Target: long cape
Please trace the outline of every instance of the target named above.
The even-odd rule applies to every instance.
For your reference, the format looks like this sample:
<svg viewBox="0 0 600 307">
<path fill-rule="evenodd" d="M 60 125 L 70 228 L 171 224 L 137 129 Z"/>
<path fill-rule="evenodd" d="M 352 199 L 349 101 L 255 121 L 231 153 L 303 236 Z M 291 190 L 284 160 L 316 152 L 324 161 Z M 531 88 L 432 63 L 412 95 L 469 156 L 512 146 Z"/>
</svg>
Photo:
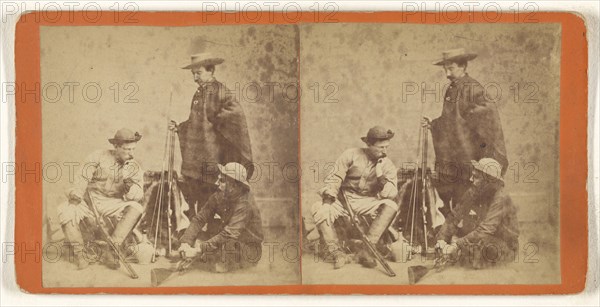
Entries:
<svg viewBox="0 0 600 307">
<path fill-rule="evenodd" d="M 451 163 L 442 167 L 449 173 L 462 169 L 470 169 L 470 161 L 487 157 L 496 159 L 502 166 L 502 175 L 506 172 L 508 163 L 500 118 L 495 103 L 487 100 L 482 86 L 475 80 L 467 76 L 458 85 L 458 96 L 454 102 L 444 102 L 455 104 L 453 112 L 443 112 L 442 116 L 432 121 L 432 137 L 437 163 Z M 467 174 L 463 172 L 463 176 L 470 177 L 470 170 Z"/>
<path fill-rule="evenodd" d="M 214 110 L 209 114 L 208 119 L 212 124 L 219 140 L 218 144 L 222 158 L 220 163 L 237 162 L 245 166 L 248 172 L 248 178 L 251 178 L 254 168 L 252 162 L 252 153 L 246 118 L 242 107 L 226 88 L 222 83 L 215 81 L 211 83 L 218 86 L 218 91 L 209 89 L 206 98 L 211 106 Z M 182 173 L 186 175 L 190 173 L 198 173 L 201 166 L 197 161 L 202 161 L 202 157 L 198 157 L 199 148 L 206 144 L 200 144 L 196 141 L 198 138 L 198 131 L 192 129 L 194 121 L 201 120 L 196 117 L 196 113 L 192 111 L 188 120 L 180 124 L 179 129 L 179 138 L 182 155 Z"/>
</svg>

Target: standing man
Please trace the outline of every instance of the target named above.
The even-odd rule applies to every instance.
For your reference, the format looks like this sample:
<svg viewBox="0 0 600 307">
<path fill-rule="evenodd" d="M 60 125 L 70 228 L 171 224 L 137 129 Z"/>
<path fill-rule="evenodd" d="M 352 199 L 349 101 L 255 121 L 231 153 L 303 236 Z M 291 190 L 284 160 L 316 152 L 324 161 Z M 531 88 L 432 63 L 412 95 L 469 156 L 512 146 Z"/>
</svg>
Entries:
<svg viewBox="0 0 600 307">
<path fill-rule="evenodd" d="M 443 51 L 443 58 L 432 64 L 444 67 L 447 77 L 451 82 L 445 93 L 443 107 L 441 116 L 431 121 L 425 116 L 422 121 L 423 125 L 431 128 L 436 159 L 436 167 L 438 175 L 437 189 L 441 199 L 445 202 L 444 215 L 454 206 L 469 186 L 469 179 L 471 171 L 471 160 L 479 160 L 483 158 L 492 158 L 500 163 L 503 176 L 506 171 L 508 163 L 502 128 L 496 104 L 486 99 L 485 90 L 479 82 L 468 75 L 466 71 L 468 62 L 478 56 L 473 53 L 466 53 L 463 48 Z"/>
<path fill-rule="evenodd" d="M 226 272 L 252 266 L 258 263 L 262 254 L 262 244 L 263 238 L 261 216 L 250 190 L 250 186 L 247 181 L 247 171 L 240 163 L 230 162 L 224 166 L 218 165 L 219 172 L 218 183 L 219 190 L 212 195 L 196 216 L 192 220 L 190 225 L 181 238 L 181 244 L 179 251 L 184 252 L 186 257 L 195 257 L 198 253 L 202 256 L 201 260 L 208 265 L 207 269 L 211 271 Z"/>
<path fill-rule="evenodd" d="M 511 199 L 504 190 L 504 183 L 500 175 L 501 164 L 490 158 L 484 158 L 479 161 L 472 161 L 473 169 L 471 177 L 471 186 L 463 195 L 459 204 L 449 215 L 438 234 L 438 242 L 436 246 L 440 248 L 454 260 L 459 260 L 463 264 L 477 269 L 504 262 L 514 260 L 518 249 L 518 239 L 519 233 L 518 222 L 516 214 L 517 210 Z"/>
<path fill-rule="evenodd" d="M 327 251 L 333 258 L 335 270 L 342 267 L 347 263 L 347 257 L 340 247 L 338 237 L 334 225 L 335 220 L 339 217 L 348 215 L 340 200 L 344 191 L 349 205 L 357 215 L 369 216 L 374 218 L 367 235 L 372 244 L 376 244 L 395 216 L 399 207 L 394 200 L 397 195 L 397 170 L 393 163 L 387 156 L 387 149 L 390 144 L 390 139 L 395 135 L 392 131 L 377 125 L 368 131 L 367 136 L 360 139 L 367 144 L 367 148 L 352 148 L 347 150 L 337 159 L 333 173 L 328 176 L 326 180 L 328 184 L 318 192 L 322 200 L 312 205 L 312 212 L 315 223 L 323 241 L 327 246 Z M 368 268 L 376 267 L 377 263 L 365 246 L 359 253 L 359 263 Z"/>
<path fill-rule="evenodd" d="M 187 212 L 190 219 L 199 211 L 206 201 L 217 189 L 215 183 L 219 174 L 217 165 L 232 162 L 240 163 L 248 169 L 248 179 L 252 176 L 253 171 L 251 147 L 246 120 L 243 109 L 225 86 L 214 78 L 214 74 L 216 65 L 223 63 L 224 59 L 213 56 L 209 53 L 202 53 L 191 56 L 191 64 L 182 68 L 191 70 L 195 81 L 199 86 L 192 99 L 189 119 L 179 124 L 171 120 L 170 129 L 178 132 L 182 159 L 181 173 L 183 177 L 182 192 L 191 209 Z"/>
<path fill-rule="evenodd" d="M 143 209 L 141 203 L 143 196 L 143 172 L 138 164 L 133 158 L 136 145 L 141 138 L 139 133 L 124 128 L 117 131 L 114 138 L 108 139 L 115 149 L 97 151 L 88 156 L 82 170 L 81 176 L 76 176 L 74 185 L 66 193 L 69 201 L 58 208 L 59 220 L 67 241 L 70 243 L 75 255 L 75 260 L 79 269 L 85 269 L 90 263 L 83 253 L 84 242 L 80 228 L 80 222 L 86 222 L 94 224 L 94 216 L 89 206 L 92 201 L 102 218 L 120 218 L 111 235 L 112 240 L 121 248 L 126 237 L 133 229 L 141 216 Z M 103 253 L 105 265 L 116 270 L 119 266 L 118 259 L 109 246 Z"/>
</svg>

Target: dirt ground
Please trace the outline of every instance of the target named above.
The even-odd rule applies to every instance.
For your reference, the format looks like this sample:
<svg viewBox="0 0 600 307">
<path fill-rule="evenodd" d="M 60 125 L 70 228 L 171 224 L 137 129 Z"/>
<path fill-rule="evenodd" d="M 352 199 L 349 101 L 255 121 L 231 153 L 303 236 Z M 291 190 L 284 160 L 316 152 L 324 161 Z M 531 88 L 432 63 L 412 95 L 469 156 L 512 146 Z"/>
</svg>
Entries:
<svg viewBox="0 0 600 307">
<path fill-rule="evenodd" d="M 226 285 L 230 286 L 243 285 L 288 285 L 300 283 L 300 263 L 298 251 L 293 249 L 299 245 L 285 238 L 290 238 L 290 234 L 281 229 L 272 229 L 264 232 L 270 236 L 265 238 L 262 256 L 257 265 L 253 267 L 228 273 L 217 273 L 200 270 L 198 266 L 182 275 L 174 274 L 159 286 L 163 287 L 194 286 L 215 286 Z M 111 270 L 102 264 L 96 263 L 83 270 L 77 270 L 75 264 L 71 263 L 65 258 L 55 261 L 44 261 L 43 266 L 43 287 L 151 287 L 150 270 L 156 268 L 174 268 L 175 264 L 168 259 L 161 257 L 154 263 L 146 265 L 130 263 L 140 278 L 132 280 L 123 266 L 117 270 Z M 56 259 L 52 255 L 47 259 Z"/>
<path fill-rule="evenodd" d="M 520 240 L 521 250 L 518 259 L 505 265 L 479 270 L 468 269 L 455 265 L 448 266 L 441 272 L 430 272 L 421 279 L 418 284 L 554 284 L 560 283 L 560 263 L 558 244 L 554 242 L 556 237 L 547 231 L 543 224 L 537 223 L 521 224 L 521 234 Z M 392 270 L 396 273 L 396 277 L 388 277 L 380 265 L 373 269 L 363 268 L 360 264 L 354 263 L 349 264 L 338 270 L 334 270 L 332 264 L 316 259 L 312 253 L 305 251 L 302 258 L 303 284 L 409 284 L 407 268 L 414 265 L 428 265 L 434 263 L 430 260 L 426 260 L 418 255 L 409 261 L 396 263 L 388 262 Z"/>
</svg>

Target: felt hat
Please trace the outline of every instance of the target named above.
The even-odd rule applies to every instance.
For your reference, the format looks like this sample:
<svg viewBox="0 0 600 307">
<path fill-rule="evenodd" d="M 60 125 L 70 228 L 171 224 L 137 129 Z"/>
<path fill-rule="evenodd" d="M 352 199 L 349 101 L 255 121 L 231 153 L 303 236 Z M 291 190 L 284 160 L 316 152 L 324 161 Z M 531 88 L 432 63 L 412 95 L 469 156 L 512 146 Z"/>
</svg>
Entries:
<svg viewBox="0 0 600 307">
<path fill-rule="evenodd" d="M 216 57 L 214 56 L 210 53 L 199 53 L 191 56 L 191 62 L 188 66 L 182 67 L 182 69 L 191 69 L 197 67 L 211 65 L 216 65 L 220 64 L 224 62 L 223 58 Z"/>
<path fill-rule="evenodd" d="M 455 49 L 447 50 L 442 52 L 442 59 L 436 60 L 438 61 L 433 62 L 434 65 L 443 65 L 447 63 L 457 62 L 468 61 L 475 59 L 478 55 L 474 53 L 466 53 L 464 48 L 457 48 L 459 49 Z"/>
<path fill-rule="evenodd" d="M 114 137 L 107 140 L 112 144 L 122 144 L 127 143 L 136 142 L 140 140 L 142 136 L 137 132 L 134 133 L 134 132 L 126 128 L 122 128 L 116 132 Z"/>
<path fill-rule="evenodd" d="M 225 165 L 218 164 L 219 171 L 224 175 L 234 179 L 240 182 L 246 186 L 246 187 L 251 188 L 247 180 L 247 172 L 246 168 L 242 165 L 238 163 L 234 162 L 230 162 Z"/>
<path fill-rule="evenodd" d="M 392 130 L 379 126 L 375 126 L 371 128 L 370 128 L 367 134 L 367 136 L 361 138 L 362 142 L 375 141 L 388 140 L 394 137 L 394 133 Z"/>
</svg>

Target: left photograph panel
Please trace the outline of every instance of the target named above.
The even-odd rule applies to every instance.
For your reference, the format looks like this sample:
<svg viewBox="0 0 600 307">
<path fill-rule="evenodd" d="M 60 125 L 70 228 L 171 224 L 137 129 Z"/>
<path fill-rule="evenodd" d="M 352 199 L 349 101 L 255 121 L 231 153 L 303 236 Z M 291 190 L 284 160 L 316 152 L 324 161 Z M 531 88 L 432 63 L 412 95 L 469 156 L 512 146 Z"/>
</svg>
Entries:
<svg viewBox="0 0 600 307">
<path fill-rule="evenodd" d="M 52 255 L 45 255 L 42 267 L 43 287 L 171 287 L 194 286 L 292 285 L 301 283 L 300 262 L 298 184 L 298 66 L 299 32 L 295 25 L 233 25 L 225 26 L 164 27 L 129 26 L 46 26 L 40 28 L 43 186 L 43 244 Z"/>
</svg>

